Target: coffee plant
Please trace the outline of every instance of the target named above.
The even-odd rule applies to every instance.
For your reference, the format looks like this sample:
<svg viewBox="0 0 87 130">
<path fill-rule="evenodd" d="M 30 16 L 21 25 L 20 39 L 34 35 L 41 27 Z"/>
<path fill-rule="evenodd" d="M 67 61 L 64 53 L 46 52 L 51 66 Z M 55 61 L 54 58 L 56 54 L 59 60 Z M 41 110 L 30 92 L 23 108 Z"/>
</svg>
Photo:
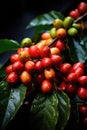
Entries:
<svg viewBox="0 0 87 130">
<path fill-rule="evenodd" d="M 27 29 L 35 27 L 35 31 L 32 38 L 28 37 L 23 38 L 19 44 L 17 41 L 6 39 L 0 39 L 0 53 L 8 52 L 13 51 L 13 52 L 3 64 L 0 64 L 0 130 L 16 129 L 47 130 L 64 130 L 72 128 L 78 130 L 87 129 L 87 18 L 86 20 L 87 12 L 87 2 L 80 2 L 76 9 L 70 11 L 66 17 L 61 13 L 56 11 L 52 11 L 46 14 L 42 14 L 34 19 L 28 24 Z"/>
</svg>

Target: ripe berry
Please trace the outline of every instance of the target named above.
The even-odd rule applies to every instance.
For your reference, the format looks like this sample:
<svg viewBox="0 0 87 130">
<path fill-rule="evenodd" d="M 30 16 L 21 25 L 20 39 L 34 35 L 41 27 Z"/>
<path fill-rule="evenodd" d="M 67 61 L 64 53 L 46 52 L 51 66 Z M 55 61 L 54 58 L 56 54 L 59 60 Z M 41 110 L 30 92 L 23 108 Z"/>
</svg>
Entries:
<svg viewBox="0 0 87 130">
<path fill-rule="evenodd" d="M 56 46 L 60 51 L 64 51 L 66 49 L 66 45 L 64 41 L 60 39 L 56 42 Z"/>
<path fill-rule="evenodd" d="M 80 13 L 78 9 L 76 9 L 71 11 L 70 10 L 69 16 L 70 16 L 75 19 L 77 19 L 80 15 Z"/>
<path fill-rule="evenodd" d="M 87 105 L 85 104 L 83 104 L 79 106 L 79 110 L 80 112 L 83 116 L 87 116 Z"/>
<path fill-rule="evenodd" d="M 73 66 L 69 63 L 63 63 L 60 67 L 60 71 L 65 75 L 67 75 L 70 71 L 72 67 Z"/>
<path fill-rule="evenodd" d="M 56 36 L 61 39 L 65 38 L 67 34 L 66 29 L 62 28 L 60 28 L 56 30 Z"/>
<path fill-rule="evenodd" d="M 52 91 L 53 87 L 52 83 L 48 80 L 45 79 L 45 81 L 44 79 L 41 85 L 41 89 L 43 93 L 48 93 Z"/>
<path fill-rule="evenodd" d="M 87 86 L 87 76 L 83 75 L 84 76 L 80 76 L 78 79 L 79 84 L 80 82 L 80 85 L 85 86 Z"/>
<path fill-rule="evenodd" d="M 12 54 L 10 58 L 10 61 L 13 63 L 19 60 L 20 60 L 19 57 L 19 55 L 17 54 Z"/>
<path fill-rule="evenodd" d="M 45 57 L 42 59 L 42 63 L 43 67 L 48 68 L 46 67 L 50 68 L 51 67 L 53 63 L 51 58 L 47 57 Z"/>
<path fill-rule="evenodd" d="M 76 74 L 74 73 L 69 73 L 67 77 L 67 81 L 70 83 L 75 83 L 77 80 Z"/>
<path fill-rule="evenodd" d="M 59 67 L 62 63 L 62 57 L 59 55 L 51 55 L 51 57 L 53 64 L 57 66 L 58 65 Z"/>
<path fill-rule="evenodd" d="M 41 34 L 41 39 L 46 40 L 50 38 L 51 38 L 50 33 L 49 32 L 45 32 Z"/>
<path fill-rule="evenodd" d="M 33 46 L 30 46 L 29 51 L 30 58 L 39 58 L 40 56 L 40 52 L 39 48 L 35 45 L 31 45 Z"/>
<path fill-rule="evenodd" d="M 79 88 L 78 89 L 77 94 L 79 98 L 83 100 L 87 100 L 87 88 L 81 87 Z"/>
<path fill-rule="evenodd" d="M 44 69 L 44 75 L 46 79 L 51 80 L 55 78 L 55 73 L 54 69 L 50 68 L 46 69 Z"/>
<path fill-rule="evenodd" d="M 12 64 L 12 67 L 13 71 L 17 72 L 19 75 L 24 69 L 24 64 L 20 61 L 16 61 L 16 62 Z"/>
<path fill-rule="evenodd" d="M 14 84 L 18 83 L 19 79 L 17 73 L 15 72 L 10 72 L 12 73 L 8 74 L 7 78 L 7 82 L 12 85 L 16 85 Z"/>
<path fill-rule="evenodd" d="M 12 65 L 10 65 L 6 67 L 6 73 L 9 74 L 12 72 L 13 72 Z"/>
<path fill-rule="evenodd" d="M 26 72 L 28 71 L 23 71 L 20 76 L 21 81 L 22 83 L 27 85 L 28 84 L 29 84 L 32 78 L 31 77 L 30 73 Z"/>
<path fill-rule="evenodd" d="M 49 57 L 51 53 L 50 48 L 48 46 L 44 46 L 41 50 L 40 48 L 40 56 L 43 57 Z"/>
<path fill-rule="evenodd" d="M 26 70 L 31 73 L 33 71 L 35 67 L 35 63 L 32 61 L 28 60 L 25 64 L 25 70 Z"/>
<path fill-rule="evenodd" d="M 85 2 L 80 2 L 78 5 L 78 9 L 81 14 L 87 12 L 87 3 Z"/>
<path fill-rule="evenodd" d="M 39 60 L 35 62 L 35 70 L 42 71 L 43 67 L 42 61 Z"/>
<path fill-rule="evenodd" d="M 74 84 L 67 84 L 66 86 L 66 90 L 65 91 L 69 94 L 75 94 L 77 91 L 77 86 Z"/>
</svg>

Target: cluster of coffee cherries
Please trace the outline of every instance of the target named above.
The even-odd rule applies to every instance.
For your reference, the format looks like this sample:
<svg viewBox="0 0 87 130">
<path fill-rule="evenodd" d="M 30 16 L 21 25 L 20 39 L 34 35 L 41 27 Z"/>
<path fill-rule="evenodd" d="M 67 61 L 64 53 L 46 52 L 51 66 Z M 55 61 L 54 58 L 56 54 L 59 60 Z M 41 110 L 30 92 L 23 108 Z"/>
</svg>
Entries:
<svg viewBox="0 0 87 130">
<path fill-rule="evenodd" d="M 66 62 L 64 62 L 61 54 L 62 52 L 63 54 L 66 49 L 66 40 L 67 34 L 71 36 L 74 36 L 78 34 L 78 29 L 79 31 L 80 27 L 78 23 L 74 23 L 74 18 L 71 14 L 71 11 L 69 15 L 63 20 L 59 19 L 55 19 L 53 22 L 53 26 L 49 31 L 41 33 L 41 40 L 34 44 L 30 38 L 24 38 L 21 43 L 22 47 L 18 49 L 16 53 L 11 55 L 10 58 L 10 62 L 11 64 L 6 67 L 7 78 L 6 78 L 8 83 L 13 87 L 14 86 L 21 82 L 30 88 L 27 90 L 31 90 L 34 88 L 39 90 L 43 92 L 43 93 L 47 93 L 51 92 L 55 89 L 58 89 L 65 92 L 70 96 L 72 96 L 76 95 L 82 100 L 85 102 L 87 101 L 87 75 L 85 75 L 84 63 L 80 62 L 73 64 Z M 79 110 L 82 115 L 86 115 L 86 116 L 81 116 L 83 117 L 83 121 L 87 126 L 87 105 L 85 104 L 87 103 L 83 104 L 79 107 Z M 78 7 L 79 12 L 84 13 L 85 13 L 87 8 L 87 4 L 86 2 L 84 6 L 86 6 L 82 12 L 81 11 L 83 3 L 79 3 L 82 5 Z"/>
</svg>

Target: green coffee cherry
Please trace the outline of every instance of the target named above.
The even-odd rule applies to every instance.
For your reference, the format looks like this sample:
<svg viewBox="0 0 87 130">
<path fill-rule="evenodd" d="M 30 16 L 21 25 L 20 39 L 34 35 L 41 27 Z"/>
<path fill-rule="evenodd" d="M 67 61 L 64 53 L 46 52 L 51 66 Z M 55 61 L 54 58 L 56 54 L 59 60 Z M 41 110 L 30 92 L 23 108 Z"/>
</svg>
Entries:
<svg viewBox="0 0 87 130">
<path fill-rule="evenodd" d="M 72 26 L 73 27 L 77 29 L 80 29 L 80 25 L 77 23 L 73 23 Z"/>
<path fill-rule="evenodd" d="M 65 17 L 65 18 L 63 22 L 64 27 L 67 29 L 71 27 L 74 20 L 72 17 L 69 16 Z"/>
<path fill-rule="evenodd" d="M 57 37 L 56 36 L 56 28 L 54 27 L 50 29 L 50 36 L 53 38 Z"/>
<path fill-rule="evenodd" d="M 72 27 L 68 29 L 68 34 L 71 36 L 76 36 L 78 34 L 78 30 L 76 28 Z"/>
<path fill-rule="evenodd" d="M 55 19 L 53 22 L 53 26 L 58 29 L 59 28 L 63 27 L 63 21 L 60 19 Z"/>
<path fill-rule="evenodd" d="M 24 38 L 21 42 L 22 47 L 28 47 L 32 45 L 32 41 L 31 38 Z"/>
</svg>

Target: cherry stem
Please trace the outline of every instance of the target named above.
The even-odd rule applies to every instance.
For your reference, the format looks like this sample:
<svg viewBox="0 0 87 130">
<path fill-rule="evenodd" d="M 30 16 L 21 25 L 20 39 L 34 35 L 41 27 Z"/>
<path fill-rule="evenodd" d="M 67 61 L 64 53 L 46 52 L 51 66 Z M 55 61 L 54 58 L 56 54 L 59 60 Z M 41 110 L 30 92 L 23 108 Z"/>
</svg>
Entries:
<svg viewBox="0 0 87 130">
<path fill-rule="evenodd" d="M 74 19 L 74 23 L 75 23 L 81 20 L 85 17 L 87 16 L 87 12 L 85 13 L 81 16 L 76 19 L 75 21 Z"/>
</svg>

